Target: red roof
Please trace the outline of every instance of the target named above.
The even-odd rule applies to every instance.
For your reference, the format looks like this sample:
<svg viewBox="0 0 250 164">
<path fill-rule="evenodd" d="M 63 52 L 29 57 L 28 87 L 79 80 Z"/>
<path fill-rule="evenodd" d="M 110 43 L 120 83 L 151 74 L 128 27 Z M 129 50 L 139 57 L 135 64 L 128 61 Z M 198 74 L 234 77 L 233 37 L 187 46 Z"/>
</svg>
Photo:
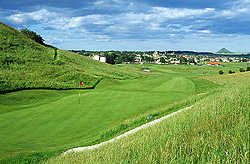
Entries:
<svg viewBox="0 0 250 164">
<path fill-rule="evenodd" d="M 220 65 L 220 63 L 218 62 L 207 62 L 207 64 L 216 65 Z"/>
</svg>

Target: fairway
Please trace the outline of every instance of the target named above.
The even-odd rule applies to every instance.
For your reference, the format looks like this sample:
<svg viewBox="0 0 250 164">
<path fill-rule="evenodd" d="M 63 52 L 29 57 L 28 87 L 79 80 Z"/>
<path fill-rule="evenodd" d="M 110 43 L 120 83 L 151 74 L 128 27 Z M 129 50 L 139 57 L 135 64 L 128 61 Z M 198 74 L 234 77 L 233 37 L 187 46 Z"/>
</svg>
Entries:
<svg viewBox="0 0 250 164">
<path fill-rule="evenodd" d="M 158 72 L 167 72 L 167 74 L 152 74 L 147 77 L 143 78 L 123 80 L 117 80 L 105 79 L 94 90 L 81 90 L 81 100 L 79 105 L 78 94 L 79 90 L 67 90 L 63 91 L 43 90 L 29 90 L 3 94 L 0 95 L 0 102 L 1 112 L 0 119 L 1 123 L 0 128 L 1 129 L 0 140 L 2 147 L 0 151 L 2 158 L 8 158 L 25 154 L 39 153 L 44 154 L 51 152 L 61 151 L 80 146 L 86 146 L 91 145 L 97 141 L 103 133 L 120 125 L 127 120 L 135 118 L 143 114 L 149 114 L 158 107 L 165 107 L 188 97 L 189 96 L 197 93 L 197 89 L 204 84 L 208 88 L 216 86 L 212 83 L 208 84 L 206 80 L 200 79 L 199 83 L 191 78 L 197 78 L 198 74 L 191 76 L 188 74 L 185 75 L 172 69 L 167 70 L 168 67 L 157 67 Z M 157 66 L 152 66 L 153 70 Z"/>
</svg>

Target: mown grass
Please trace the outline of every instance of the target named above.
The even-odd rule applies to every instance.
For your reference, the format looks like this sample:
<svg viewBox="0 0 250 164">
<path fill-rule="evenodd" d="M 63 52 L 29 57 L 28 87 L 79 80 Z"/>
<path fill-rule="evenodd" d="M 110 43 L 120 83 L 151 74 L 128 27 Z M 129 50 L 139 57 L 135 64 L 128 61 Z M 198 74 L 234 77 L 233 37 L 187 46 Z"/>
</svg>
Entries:
<svg viewBox="0 0 250 164">
<path fill-rule="evenodd" d="M 192 108 L 185 111 L 146 129 L 141 130 L 135 133 L 111 143 L 109 143 L 98 148 L 77 153 L 64 154 L 60 156 L 47 161 L 47 163 L 249 163 L 249 140 L 250 96 L 249 92 L 250 88 L 250 78 L 245 81 L 238 82 L 237 85 L 228 82 L 223 88 L 218 89 L 212 94 L 196 103 Z"/>
<path fill-rule="evenodd" d="M 0 95 L 0 105 L 1 111 L 0 118 L 2 131 L 0 135 L 2 147 L 0 151 L 2 161 L 8 163 L 15 161 L 20 163 L 29 162 L 37 162 L 43 160 L 74 147 L 92 145 L 107 140 L 144 123 L 148 122 L 147 117 L 152 115 L 152 119 L 168 114 L 192 103 L 197 100 L 194 98 L 187 98 L 198 93 L 196 88 L 200 88 L 204 84 L 206 89 L 216 87 L 214 83 L 209 83 L 205 80 L 200 79 L 193 80 L 191 76 L 184 77 L 185 73 L 179 73 L 172 69 L 175 75 L 163 74 L 153 74 L 142 78 L 121 80 L 115 79 L 103 79 L 94 90 L 81 90 L 81 100 L 79 105 L 78 94 L 79 90 L 52 91 L 48 90 L 28 90 L 3 94 Z M 160 67 L 164 73 L 169 67 Z M 193 73 L 193 78 L 198 76 Z"/>
</svg>

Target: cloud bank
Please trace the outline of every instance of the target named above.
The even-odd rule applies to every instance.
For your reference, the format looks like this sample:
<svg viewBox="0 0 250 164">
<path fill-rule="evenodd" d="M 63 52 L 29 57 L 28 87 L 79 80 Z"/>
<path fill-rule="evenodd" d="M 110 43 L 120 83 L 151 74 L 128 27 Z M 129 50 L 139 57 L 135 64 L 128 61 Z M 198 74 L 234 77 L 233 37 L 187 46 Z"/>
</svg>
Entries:
<svg viewBox="0 0 250 164">
<path fill-rule="evenodd" d="M 55 44 L 65 49 L 72 48 L 84 49 L 84 46 L 93 47 L 93 44 L 102 48 L 106 45 L 106 49 L 112 49 L 111 46 L 116 45 L 119 50 L 119 43 L 128 44 L 142 42 L 138 45 L 146 44 L 140 48 L 144 50 L 148 43 L 153 42 L 159 45 L 160 49 L 163 49 L 163 41 L 167 46 L 171 45 L 177 47 L 179 42 L 179 48 L 190 46 L 193 50 L 197 46 L 200 41 L 206 42 L 196 50 L 204 48 L 205 43 L 211 44 L 211 47 L 208 47 L 204 50 L 210 50 L 212 46 L 212 41 L 220 43 L 216 45 L 225 44 L 227 40 L 235 40 L 235 45 L 241 46 L 246 52 L 250 48 L 247 44 L 250 34 L 250 0 L 228 1 L 216 1 L 206 0 L 201 2 L 197 0 L 185 1 L 176 0 L 162 1 L 151 1 L 153 0 L 141 1 L 103 0 L 78 2 L 74 0 L 68 1 L 33 1 L 27 0 L 11 1 L 1 0 L 0 5 L 3 10 L 0 13 L 1 19 L 0 21 L 20 29 L 25 27 L 38 32 L 51 44 Z M 237 44 L 241 40 L 241 45 Z M 156 45 L 152 47 L 158 49 Z M 9 7 L 12 3 L 13 7 Z M 101 42 L 104 45 L 100 46 Z"/>
</svg>

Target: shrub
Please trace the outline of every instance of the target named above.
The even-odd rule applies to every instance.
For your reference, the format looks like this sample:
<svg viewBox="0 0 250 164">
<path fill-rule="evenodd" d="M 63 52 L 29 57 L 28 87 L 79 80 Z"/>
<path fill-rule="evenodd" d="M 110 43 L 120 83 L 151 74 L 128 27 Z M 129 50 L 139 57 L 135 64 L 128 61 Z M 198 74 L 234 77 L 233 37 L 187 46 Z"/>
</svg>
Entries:
<svg viewBox="0 0 250 164">
<path fill-rule="evenodd" d="M 236 73 L 234 71 L 230 70 L 229 69 L 229 74 Z"/>
<path fill-rule="evenodd" d="M 239 70 L 240 72 L 244 72 L 246 71 L 242 68 L 240 68 Z"/>
<path fill-rule="evenodd" d="M 221 69 L 219 72 L 220 76 L 221 75 L 224 73 Z"/>
<path fill-rule="evenodd" d="M 250 71 L 250 67 L 247 67 L 246 71 Z"/>
<path fill-rule="evenodd" d="M 44 40 L 41 36 L 36 34 L 36 32 L 29 30 L 27 28 L 25 29 L 21 29 L 21 33 L 25 34 L 26 35 L 31 39 L 36 41 L 38 43 L 43 45 L 44 44 Z"/>
</svg>

